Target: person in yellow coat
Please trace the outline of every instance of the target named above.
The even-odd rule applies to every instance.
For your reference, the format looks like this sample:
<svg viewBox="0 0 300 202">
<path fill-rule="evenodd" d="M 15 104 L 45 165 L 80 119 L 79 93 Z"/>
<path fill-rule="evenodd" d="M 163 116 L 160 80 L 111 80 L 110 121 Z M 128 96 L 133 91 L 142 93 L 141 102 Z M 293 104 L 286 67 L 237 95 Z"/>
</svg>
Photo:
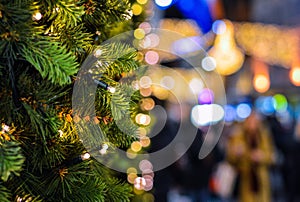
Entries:
<svg viewBox="0 0 300 202">
<path fill-rule="evenodd" d="M 271 139 L 268 128 L 261 122 L 256 112 L 252 112 L 250 116 L 241 124 L 237 124 L 228 140 L 227 155 L 227 159 L 235 168 L 238 173 L 239 179 L 239 185 L 238 189 L 239 195 L 239 202 L 271 202 L 271 195 L 269 175 L 269 167 L 274 161 L 274 155 L 272 139 Z"/>
</svg>

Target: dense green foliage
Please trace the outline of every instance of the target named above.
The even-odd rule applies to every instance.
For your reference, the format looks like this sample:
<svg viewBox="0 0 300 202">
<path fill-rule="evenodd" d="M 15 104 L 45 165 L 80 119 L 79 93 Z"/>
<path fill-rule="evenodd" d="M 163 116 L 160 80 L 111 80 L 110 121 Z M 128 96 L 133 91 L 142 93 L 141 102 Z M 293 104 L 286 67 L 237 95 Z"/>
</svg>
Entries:
<svg viewBox="0 0 300 202">
<path fill-rule="evenodd" d="M 2 78 L 0 84 L 0 119 L 2 123 L 0 138 L 0 201 L 60 201 L 129 201 L 132 196 L 131 186 L 119 179 L 117 175 L 92 158 L 85 160 L 80 158 L 86 151 L 76 132 L 71 103 L 73 86 L 79 68 L 90 53 L 100 46 L 103 52 L 99 60 L 104 61 L 119 58 L 112 63 L 103 63 L 98 70 L 101 79 L 110 85 L 116 86 L 123 73 L 131 72 L 139 67 L 135 50 L 128 46 L 119 43 L 101 46 L 100 43 L 118 33 L 131 29 L 135 24 L 130 15 L 130 5 L 129 1 L 111 0 L 0 0 L 0 74 Z M 121 120 L 124 115 L 123 111 L 131 110 L 133 114 L 137 113 L 140 95 L 135 93 L 131 100 L 127 100 L 125 95 L 127 86 L 123 85 L 114 97 L 106 90 L 99 88 L 96 94 L 96 116 L 93 120 L 105 131 L 111 143 L 119 147 L 127 147 L 134 138 L 136 127 L 128 128 L 128 133 L 133 136 L 126 136 L 117 127 L 112 117 L 115 116 L 116 120 Z M 114 107 L 110 107 L 111 101 Z"/>
</svg>

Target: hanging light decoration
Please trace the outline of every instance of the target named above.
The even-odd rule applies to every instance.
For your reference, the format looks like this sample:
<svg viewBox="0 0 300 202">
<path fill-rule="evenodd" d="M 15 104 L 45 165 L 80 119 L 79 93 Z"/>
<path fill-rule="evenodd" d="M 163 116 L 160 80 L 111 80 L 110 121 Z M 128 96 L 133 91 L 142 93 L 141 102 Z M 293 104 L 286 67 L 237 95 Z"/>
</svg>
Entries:
<svg viewBox="0 0 300 202">
<path fill-rule="evenodd" d="M 214 44 L 214 45 L 209 52 L 209 55 L 216 59 L 216 71 L 222 75 L 229 75 L 234 73 L 240 69 L 244 61 L 244 55 L 242 52 L 236 45 L 234 37 L 234 28 L 233 24 L 229 21 L 227 20 L 223 20 L 225 24 L 225 29 L 224 31 L 224 26 L 220 26 L 216 29 L 223 29 L 218 31 L 217 30 L 216 38 Z"/>
<path fill-rule="evenodd" d="M 255 90 L 260 93 L 264 93 L 269 90 L 270 86 L 270 80 L 268 66 L 264 63 L 261 61 L 256 59 L 252 59 L 251 64 L 252 69 L 254 74 L 253 81 L 253 85 Z"/>
<path fill-rule="evenodd" d="M 289 73 L 290 81 L 296 86 L 300 86 L 300 60 L 298 61 L 293 63 Z"/>
</svg>

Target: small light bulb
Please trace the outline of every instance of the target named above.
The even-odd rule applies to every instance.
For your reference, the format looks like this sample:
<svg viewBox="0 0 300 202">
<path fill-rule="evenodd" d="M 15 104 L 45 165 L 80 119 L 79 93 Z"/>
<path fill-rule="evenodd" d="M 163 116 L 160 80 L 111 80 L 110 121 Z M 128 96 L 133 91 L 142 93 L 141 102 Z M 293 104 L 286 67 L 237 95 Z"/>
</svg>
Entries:
<svg viewBox="0 0 300 202">
<path fill-rule="evenodd" d="M 4 131 L 7 132 L 9 132 L 10 128 L 9 130 L 9 126 L 5 125 L 2 126 Z"/>
<path fill-rule="evenodd" d="M 84 153 L 86 154 L 81 155 L 82 160 L 86 160 L 90 158 L 90 154 L 88 153 Z"/>
<path fill-rule="evenodd" d="M 108 149 L 108 145 L 107 144 L 103 144 L 103 149 L 107 150 Z"/>
<path fill-rule="evenodd" d="M 107 150 L 103 148 L 100 150 L 99 149 L 99 153 L 102 155 L 106 154 L 107 152 Z"/>
<path fill-rule="evenodd" d="M 113 87 L 110 86 L 106 88 L 108 89 L 110 93 L 115 93 L 116 89 Z"/>
<path fill-rule="evenodd" d="M 99 57 L 102 53 L 102 50 L 101 49 L 97 49 L 94 54 L 95 57 Z"/>
<path fill-rule="evenodd" d="M 37 12 L 32 16 L 33 18 L 33 20 L 37 21 L 41 20 L 42 16 L 42 15 L 39 11 Z"/>
<path fill-rule="evenodd" d="M 64 136 L 63 135 L 63 131 L 62 130 L 58 130 L 60 137 Z"/>
</svg>

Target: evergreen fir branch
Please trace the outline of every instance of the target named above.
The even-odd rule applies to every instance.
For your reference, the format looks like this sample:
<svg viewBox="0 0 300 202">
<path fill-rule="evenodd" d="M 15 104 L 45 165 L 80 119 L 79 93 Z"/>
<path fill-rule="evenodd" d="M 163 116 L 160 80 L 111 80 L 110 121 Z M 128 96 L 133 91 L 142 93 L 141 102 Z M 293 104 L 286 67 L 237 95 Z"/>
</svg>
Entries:
<svg viewBox="0 0 300 202">
<path fill-rule="evenodd" d="M 42 194 L 44 198 L 47 198 L 47 201 L 64 201 L 62 202 L 71 201 L 103 201 L 104 191 L 106 185 L 99 180 L 99 176 L 94 176 L 92 172 L 90 172 L 89 167 L 89 161 L 83 161 L 68 167 L 62 167 L 55 171 L 50 174 L 43 176 L 43 181 L 40 188 L 38 192 Z"/>
<path fill-rule="evenodd" d="M 57 132 L 61 124 L 56 115 L 52 114 L 51 113 L 51 112 L 46 113 L 40 108 L 34 109 L 29 105 L 28 104 L 23 102 L 23 105 L 29 117 L 31 125 L 31 131 L 36 133 L 43 142 L 44 146 L 45 145 L 47 144 L 47 140 L 48 138 L 52 138 L 54 134 L 57 134 Z"/>
<path fill-rule="evenodd" d="M 75 74 L 79 65 L 76 61 L 76 57 L 70 53 L 72 52 L 67 52 L 66 46 L 63 46 L 57 42 L 49 42 L 42 40 L 34 43 L 24 44 L 22 47 L 21 53 L 24 58 L 29 62 L 39 71 L 43 78 L 47 78 L 53 83 L 63 85 L 71 82 L 70 76 Z"/>
<path fill-rule="evenodd" d="M 15 200 L 15 201 L 19 201 L 21 200 L 23 202 L 42 202 L 43 200 L 39 197 L 33 197 L 29 194 L 25 195 L 22 195 L 22 198 L 21 196 L 17 196 Z"/>
<path fill-rule="evenodd" d="M 65 45 L 67 49 L 71 51 L 73 54 L 77 56 L 77 58 L 81 58 L 86 55 L 89 54 L 92 49 L 92 44 L 93 40 L 92 38 L 92 34 L 88 33 L 83 24 L 82 24 L 70 29 L 62 29 L 59 35 L 59 39 L 63 45 Z"/>
<path fill-rule="evenodd" d="M 21 152 L 21 148 L 17 142 L 13 141 L 1 141 L 0 148 L 0 174 L 1 178 L 3 181 L 7 181 L 11 175 L 12 174 L 19 176 L 19 174 L 22 168 L 24 160 L 25 160 Z"/>
<path fill-rule="evenodd" d="M 17 179 L 15 178 L 14 177 L 8 185 L 8 186 L 10 190 L 14 190 L 13 195 L 13 197 L 16 199 L 13 201 L 17 201 L 18 198 L 24 199 L 31 200 L 38 202 L 42 200 L 42 197 L 36 194 L 36 191 L 38 187 L 40 187 L 41 182 L 38 177 L 29 172 L 28 170 L 24 169 L 21 173 L 21 174 Z M 29 166 L 31 165 L 26 165 Z"/>
<path fill-rule="evenodd" d="M 52 22 L 51 27 L 50 25 L 49 30 L 55 30 L 55 32 L 63 28 L 69 28 L 77 26 L 80 21 L 82 16 L 84 12 L 83 0 L 80 0 L 75 2 L 72 0 L 60 0 L 52 1 L 46 0 L 48 1 L 39 1 L 39 5 L 40 4 L 45 6 L 40 9 L 42 9 L 46 12 L 45 15 L 47 19 L 48 17 L 48 21 Z"/>
<path fill-rule="evenodd" d="M 127 0 L 123 1 L 115 0 L 100 0 L 96 1 L 92 1 L 92 3 L 85 6 L 87 7 L 85 11 L 86 13 L 83 17 L 83 21 L 84 21 L 87 27 L 92 33 L 96 33 L 96 31 L 101 30 L 101 38 L 103 39 L 108 36 L 109 30 L 110 29 L 104 29 L 107 28 L 112 27 L 118 22 L 120 22 L 126 20 L 123 15 L 128 15 L 128 10 L 130 10 L 130 5 L 128 1 Z"/>
<path fill-rule="evenodd" d="M 117 80 L 121 78 L 123 73 L 131 72 L 138 69 L 141 65 L 136 60 L 137 51 L 133 48 L 127 44 L 118 42 L 116 43 L 106 44 L 97 48 L 97 50 L 101 50 L 101 55 L 97 57 L 97 61 L 90 67 L 92 71 L 97 72 L 93 75 L 96 79 L 103 80 L 109 78 Z"/>
<path fill-rule="evenodd" d="M 110 188 L 106 190 L 107 200 L 107 202 L 114 202 L 119 201 L 126 202 L 130 202 L 131 197 L 133 196 L 132 193 L 132 189 L 129 184 L 121 183 L 119 179 L 114 178 L 110 178 L 111 179 L 108 179 L 109 187 Z"/>
<path fill-rule="evenodd" d="M 102 125 L 100 126 L 102 129 L 104 133 L 111 143 L 115 145 L 114 146 L 123 148 L 127 148 L 133 141 L 137 140 L 137 135 L 136 130 L 137 132 L 137 126 L 127 122 L 128 121 L 123 121 L 125 122 L 120 122 L 118 125 L 114 122 L 108 125 Z M 124 129 L 121 132 L 120 128 Z"/>
<path fill-rule="evenodd" d="M 3 185 L 4 184 L 0 182 L 0 201 L 3 202 L 10 202 L 11 194 L 9 190 Z"/>
<path fill-rule="evenodd" d="M 57 105 L 67 104 L 70 99 L 68 99 L 71 91 L 70 86 L 66 86 L 62 87 L 54 84 L 50 82 L 43 82 L 43 78 L 35 71 L 27 67 L 19 66 L 18 69 L 22 69 L 22 71 L 18 77 L 18 87 L 21 99 L 27 100 L 31 100 L 31 102 L 34 102 L 36 106 L 42 107 L 48 109 Z M 27 86 L 27 88 L 23 88 L 23 86 Z M 33 79 L 33 75 L 35 75 L 34 77 Z M 61 101 L 64 100 L 64 102 Z"/>
</svg>

